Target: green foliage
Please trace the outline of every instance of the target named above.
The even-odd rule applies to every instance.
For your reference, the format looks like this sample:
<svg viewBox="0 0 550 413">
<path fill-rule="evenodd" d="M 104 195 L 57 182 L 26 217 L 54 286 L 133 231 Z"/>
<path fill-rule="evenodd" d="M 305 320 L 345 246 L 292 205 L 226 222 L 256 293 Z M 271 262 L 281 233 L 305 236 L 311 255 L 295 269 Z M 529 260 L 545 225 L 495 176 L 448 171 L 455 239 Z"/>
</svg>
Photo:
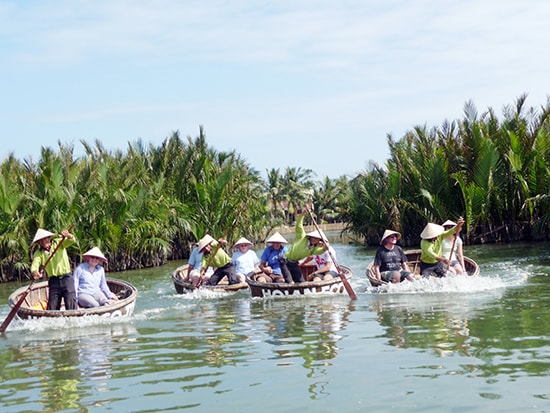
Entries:
<svg viewBox="0 0 550 413">
<path fill-rule="evenodd" d="M 472 102 L 466 102 L 464 109 L 464 119 L 451 122 L 446 121 L 438 128 L 416 127 L 397 142 L 388 135 L 391 156 L 385 170 L 376 167 L 354 179 L 349 191 L 350 199 L 349 208 L 345 215 L 349 221 L 351 231 L 366 237 L 368 243 L 376 243 L 372 233 L 380 235 L 386 227 L 401 231 L 408 245 L 419 243 L 419 232 L 427 222 L 438 222 L 464 216 L 466 221 L 463 237 L 470 242 L 510 241 L 536 239 L 548 239 L 549 235 L 550 155 L 550 102 L 539 110 L 525 108 L 526 95 L 522 95 L 513 106 L 504 107 L 502 122 L 490 108 L 480 116 Z"/>
</svg>

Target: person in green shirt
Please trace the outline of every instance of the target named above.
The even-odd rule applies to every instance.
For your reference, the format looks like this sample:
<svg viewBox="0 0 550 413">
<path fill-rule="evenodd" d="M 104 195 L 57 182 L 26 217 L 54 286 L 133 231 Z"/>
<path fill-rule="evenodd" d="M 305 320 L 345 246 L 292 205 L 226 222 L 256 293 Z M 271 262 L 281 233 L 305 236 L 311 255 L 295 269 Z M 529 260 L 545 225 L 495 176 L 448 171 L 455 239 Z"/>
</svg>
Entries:
<svg viewBox="0 0 550 413">
<path fill-rule="evenodd" d="M 433 223 L 428 223 L 423 230 L 420 236 L 422 238 L 421 243 L 420 270 L 422 277 L 428 277 L 433 274 L 438 277 L 445 277 L 450 262 L 448 257 L 443 256 L 443 239 L 450 235 L 460 232 L 464 221 L 461 216 L 457 221 L 457 226 L 446 230 L 443 226 Z"/>
<path fill-rule="evenodd" d="M 304 282 L 305 280 L 299 265 L 299 261 L 311 255 L 320 255 L 324 253 L 327 248 L 323 240 L 315 233 L 306 234 L 303 223 L 304 217 L 302 210 L 298 210 L 297 213 L 295 228 L 295 240 L 292 244 L 280 259 L 281 269 L 286 283 L 299 282 Z"/>
<path fill-rule="evenodd" d="M 67 229 L 61 232 L 62 237 L 58 237 L 54 234 L 39 227 L 31 244 L 38 243 L 39 249 L 34 256 L 31 265 L 31 272 L 35 280 L 42 278 L 45 274 L 48 278 L 48 287 L 49 293 L 47 310 L 60 310 L 62 300 L 64 301 L 65 309 L 69 310 L 78 309 L 74 282 L 70 263 L 66 248 L 76 243 L 74 237 Z M 45 268 L 42 268 L 53 251 L 56 251 Z"/>
<path fill-rule="evenodd" d="M 202 264 L 201 262 L 202 271 L 206 271 L 208 267 L 214 268 L 214 271 L 210 278 L 204 282 L 207 285 L 217 285 L 222 280 L 224 276 L 226 276 L 230 285 L 237 284 L 241 281 L 236 274 L 235 267 L 231 257 L 220 247 L 228 242 L 223 239 L 216 240 L 211 236 L 207 234 L 199 241 L 199 253 L 203 253 Z"/>
</svg>

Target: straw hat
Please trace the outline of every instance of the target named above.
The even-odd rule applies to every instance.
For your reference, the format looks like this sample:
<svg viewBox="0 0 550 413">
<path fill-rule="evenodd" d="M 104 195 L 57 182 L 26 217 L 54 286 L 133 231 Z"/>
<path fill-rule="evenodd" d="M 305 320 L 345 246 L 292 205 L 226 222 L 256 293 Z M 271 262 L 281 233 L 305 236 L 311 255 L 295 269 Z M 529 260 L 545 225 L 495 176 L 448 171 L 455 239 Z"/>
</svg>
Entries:
<svg viewBox="0 0 550 413">
<path fill-rule="evenodd" d="M 208 245 L 214 241 L 214 238 L 208 234 L 207 233 L 204 237 L 199 240 L 199 246 L 198 244 L 199 250 L 199 252 L 203 252 L 204 248 Z"/>
<path fill-rule="evenodd" d="M 385 239 L 392 235 L 396 235 L 397 236 L 397 240 L 399 240 L 401 239 L 401 235 L 399 232 L 386 229 L 381 239 L 380 244 L 381 245 L 383 245 Z"/>
<path fill-rule="evenodd" d="M 455 227 L 457 226 L 457 223 L 450 220 L 445 221 L 442 225 L 444 227 L 448 226 Z"/>
<path fill-rule="evenodd" d="M 430 239 L 435 238 L 442 234 L 445 230 L 443 226 L 433 223 L 428 223 L 423 230 L 419 236 L 423 239 Z"/>
<path fill-rule="evenodd" d="M 319 239 L 325 241 L 327 241 L 327 239 L 325 235 L 322 230 L 316 231 L 318 230 L 316 230 L 306 234 L 306 236 L 311 238 L 311 237 Z"/>
<path fill-rule="evenodd" d="M 253 244 L 252 242 L 247 239 L 243 237 L 241 237 L 236 243 L 235 241 L 234 247 L 236 247 L 243 244 L 252 246 Z"/>
<path fill-rule="evenodd" d="M 32 243 L 34 243 L 42 239 L 56 235 L 46 230 L 39 228 L 36 232 L 36 233 L 33 239 Z"/>
<path fill-rule="evenodd" d="M 265 242 L 268 243 L 277 243 L 286 244 L 289 242 L 278 232 L 276 232 L 268 238 Z"/>
<path fill-rule="evenodd" d="M 94 247 L 82 255 L 84 256 L 82 257 L 92 257 L 99 258 L 101 261 L 106 262 L 107 260 L 103 254 L 98 247 Z"/>
</svg>

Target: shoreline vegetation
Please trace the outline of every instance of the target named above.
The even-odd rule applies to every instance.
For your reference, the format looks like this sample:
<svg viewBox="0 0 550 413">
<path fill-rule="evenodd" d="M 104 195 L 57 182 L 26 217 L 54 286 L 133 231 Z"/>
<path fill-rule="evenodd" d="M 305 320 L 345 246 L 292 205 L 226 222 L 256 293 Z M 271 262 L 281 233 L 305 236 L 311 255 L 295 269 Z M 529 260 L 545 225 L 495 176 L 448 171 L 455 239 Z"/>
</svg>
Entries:
<svg viewBox="0 0 550 413">
<path fill-rule="evenodd" d="M 384 230 L 390 228 L 402 234 L 401 244 L 405 247 L 419 245 L 419 234 L 427 222 L 440 223 L 463 216 L 466 221 L 461 234 L 466 245 L 502 242 L 550 240 L 550 99 L 538 108 L 526 107 L 526 95 L 521 95 L 513 104 L 505 106 L 499 118 L 491 107 L 480 113 L 471 101 L 464 104 L 464 118 L 444 122 L 439 126 L 417 125 L 399 139 L 387 136 L 390 156 L 383 166 L 370 162 L 365 170 L 355 176 L 317 177 L 314 171 L 297 167 L 265 170 L 265 178 L 235 151 L 220 151 L 208 145 L 203 127 L 199 127 L 199 137 L 182 139 L 175 131 L 158 146 L 144 144 L 141 140 L 129 142 L 126 150 L 108 151 L 98 139 L 92 144 L 81 140 L 85 155 L 76 158 L 73 146 L 60 144 L 58 150 L 43 146 L 39 159 L 20 160 L 10 153 L 0 163 L 0 282 L 30 279 L 29 267 L 34 252 L 30 242 L 38 227 L 57 233 L 72 225 L 78 243 L 68 251 L 73 265 L 81 262 L 83 252 L 98 246 L 107 258 L 106 271 L 113 272 L 163 265 L 169 260 L 186 259 L 193 244 L 207 233 L 217 238 L 224 237 L 231 243 L 242 236 L 261 241 L 277 227 L 286 234 L 293 233 L 294 210 L 312 199 L 315 219 L 321 225 L 332 225 L 368 246 L 377 245 Z"/>
</svg>

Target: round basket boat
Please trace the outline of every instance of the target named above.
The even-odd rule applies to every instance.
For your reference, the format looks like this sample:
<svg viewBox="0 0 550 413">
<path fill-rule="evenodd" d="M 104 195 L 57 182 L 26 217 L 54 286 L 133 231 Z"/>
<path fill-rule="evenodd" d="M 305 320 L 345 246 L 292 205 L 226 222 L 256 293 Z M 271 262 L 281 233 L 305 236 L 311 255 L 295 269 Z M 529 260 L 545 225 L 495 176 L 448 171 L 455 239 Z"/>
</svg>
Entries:
<svg viewBox="0 0 550 413">
<path fill-rule="evenodd" d="M 32 286 L 30 291 L 21 305 L 16 314 L 20 319 L 32 319 L 46 317 L 80 317 L 90 315 L 98 315 L 108 317 L 130 316 L 133 312 L 137 295 L 137 289 L 129 283 L 121 280 L 106 278 L 109 289 L 120 299 L 104 306 L 91 308 L 83 308 L 75 310 L 67 310 L 63 308 L 60 310 L 46 310 L 48 297 L 48 282 L 44 281 L 36 283 Z M 23 287 L 18 289 L 9 296 L 8 301 L 9 306 L 13 308 L 23 294 L 27 291 L 28 287 Z"/>
<path fill-rule="evenodd" d="M 251 277 L 247 277 L 247 282 L 250 287 L 252 297 L 269 297 L 280 296 L 303 295 L 318 294 L 322 293 L 327 294 L 343 294 L 347 292 L 340 276 L 329 280 L 313 281 L 309 281 L 298 283 L 270 283 L 255 281 Z M 300 267 L 306 280 L 311 278 L 310 274 L 317 268 L 313 265 L 308 265 Z M 352 272 L 350 268 L 345 266 L 340 265 L 340 268 L 348 281 L 352 276 Z"/>
<path fill-rule="evenodd" d="M 407 258 L 407 263 L 410 269 L 414 274 L 417 279 L 421 278 L 420 273 L 420 260 L 421 250 L 414 250 L 404 251 Z M 479 267 L 477 263 L 473 260 L 467 257 L 464 258 L 465 269 L 468 276 L 474 277 L 479 275 Z M 376 287 L 387 284 L 388 282 L 377 279 L 374 275 L 374 264 L 372 261 L 367 268 L 366 274 L 368 279 L 372 286 Z"/>
</svg>

